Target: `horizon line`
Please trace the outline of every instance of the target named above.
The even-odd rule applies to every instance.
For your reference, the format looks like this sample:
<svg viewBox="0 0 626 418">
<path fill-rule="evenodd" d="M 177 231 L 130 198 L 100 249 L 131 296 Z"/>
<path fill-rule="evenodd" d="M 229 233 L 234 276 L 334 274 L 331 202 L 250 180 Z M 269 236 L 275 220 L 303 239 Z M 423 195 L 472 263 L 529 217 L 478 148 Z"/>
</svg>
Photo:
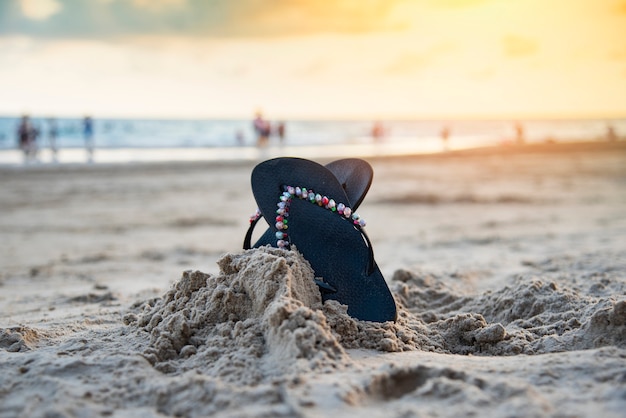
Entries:
<svg viewBox="0 0 626 418">
<path fill-rule="evenodd" d="M 465 121 L 536 120 L 615 120 L 626 119 L 626 112 L 620 113 L 593 113 L 576 113 L 562 114 L 558 113 L 544 114 L 527 113 L 511 114 L 468 114 L 446 115 L 425 115 L 421 116 L 401 114 L 395 115 L 368 115 L 364 114 L 359 116 L 353 115 L 335 116 L 312 115 L 308 116 L 298 115 L 280 115 L 266 119 L 272 120 L 325 121 L 451 121 Z M 182 121 L 187 120 L 191 121 L 204 120 L 245 120 L 254 118 L 254 111 L 247 116 L 237 115 L 192 115 L 188 116 L 166 115 L 152 115 L 130 114 L 122 115 L 111 113 L 84 112 L 72 113 L 63 112 L 58 114 L 47 112 L 30 112 L 12 113 L 0 113 L 0 119 L 14 118 L 18 119 L 25 115 L 38 119 L 58 118 L 69 119 L 81 119 L 86 116 L 90 116 L 95 119 L 105 120 L 109 119 L 126 120 L 163 120 Z"/>
</svg>

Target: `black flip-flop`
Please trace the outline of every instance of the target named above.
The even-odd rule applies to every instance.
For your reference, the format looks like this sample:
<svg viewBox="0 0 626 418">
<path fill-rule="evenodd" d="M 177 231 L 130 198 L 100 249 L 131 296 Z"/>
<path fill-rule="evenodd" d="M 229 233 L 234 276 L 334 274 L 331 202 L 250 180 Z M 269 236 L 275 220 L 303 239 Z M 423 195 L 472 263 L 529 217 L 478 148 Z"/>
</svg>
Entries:
<svg viewBox="0 0 626 418">
<path fill-rule="evenodd" d="M 347 204 L 354 210 L 359 207 L 367 193 L 371 185 L 373 177 L 373 170 L 369 163 L 361 159 L 353 158 L 347 158 L 334 161 L 324 166 L 331 171 L 343 188 L 348 198 Z M 244 238 L 243 249 L 257 248 L 263 246 L 269 245 L 276 246 L 275 235 L 269 227 L 255 244 L 251 245 L 252 234 L 256 224 L 258 217 L 254 216 L 249 228 Z"/>
<path fill-rule="evenodd" d="M 261 213 L 275 236 L 277 246 L 287 249 L 293 244 L 311 265 L 317 277 L 322 278 L 324 283 L 319 283 L 323 300 L 335 300 L 348 306 L 348 314 L 357 319 L 379 322 L 395 321 L 397 314 L 395 302 L 375 261 L 371 244 L 363 229 L 364 221 L 345 204 L 350 201 L 342 186 L 332 172 L 320 164 L 300 158 L 276 158 L 259 164 L 253 170 L 251 180 L 253 193 Z"/>
<path fill-rule="evenodd" d="M 371 185 L 373 178 L 373 170 L 369 163 L 361 159 L 353 158 L 347 158 L 334 161 L 324 166 L 331 171 L 343 188 L 351 204 L 353 209 L 358 208 L 365 197 Z"/>
</svg>

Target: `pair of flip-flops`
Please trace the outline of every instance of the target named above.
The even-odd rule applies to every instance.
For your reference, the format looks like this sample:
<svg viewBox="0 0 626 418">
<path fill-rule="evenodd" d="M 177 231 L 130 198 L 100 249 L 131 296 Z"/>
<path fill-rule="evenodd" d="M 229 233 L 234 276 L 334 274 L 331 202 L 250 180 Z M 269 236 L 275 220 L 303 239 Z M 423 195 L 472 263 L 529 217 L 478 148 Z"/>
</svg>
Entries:
<svg viewBox="0 0 626 418">
<path fill-rule="evenodd" d="M 256 248 L 267 245 L 288 249 L 294 245 L 310 264 L 315 273 L 323 300 L 335 300 L 346 305 L 348 314 L 357 319 L 379 322 L 395 321 L 397 314 L 395 302 L 375 261 L 371 244 L 363 228 L 366 224 L 355 211 L 362 201 L 370 187 L 373 175 L 372 167 L 366 162 L 358 159 L 339 160 L 324 166 L 309 160 L 297 158 L 276 158 L 257 164 L 252 173 L 251 180 L 253 193 L 259 209 L 251 220 L 251 224 L 244 240 L 244 249 Z M 270 227 L 252 247 L 251 238 L 254 227 L 262 216 Z"/>
</svg>

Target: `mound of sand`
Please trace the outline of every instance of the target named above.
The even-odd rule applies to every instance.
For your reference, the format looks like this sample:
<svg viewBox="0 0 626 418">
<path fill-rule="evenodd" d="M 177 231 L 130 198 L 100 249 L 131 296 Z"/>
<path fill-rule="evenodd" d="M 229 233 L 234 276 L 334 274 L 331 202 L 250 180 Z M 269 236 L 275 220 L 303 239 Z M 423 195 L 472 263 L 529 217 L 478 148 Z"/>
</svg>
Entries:
<svg viewBox="0 0 626 418">
<path fill-rule="evenodd" d="M 589 349 L 612 345 L 626 349 L 626 255 L 601 252 L 574 259 L 567 257 L 549 260 L 533 266 L 535 271 L 509 278 L 508 284 L 500 289 L 469 297 L 454 288 L 455 278 L 434 276 L 424 272 L 397 271 L 393 277 L 395 298 L 413 314 L 404 316 L 401 322 L 408 329 L 421 331 L 426 327 L 434 338 L 440 335 L 440 348 L 445 352 L 456 354 L 492 355 L 539 354 Z"/>
<path fill-rule="evenodd" d="M 223 256 L 219 261 L 220 273 L 215 275 L 188 271 L 161 297 L 136 304 L 123 314 L 124 325 L 75 333 L 69 338 L 26 327 L 0 330 L 0 347 L 20 355 L 3 360 L 5 373 L 0 377 L 0 396 L 6 416 L 41 416 L 53 412 L 61 415 L 108 414 L 117 409 L 133 414 L 154 413 L 185 416 L 219 415 L 292 416 L 312 408 L 324 407 L 324 395 L 313 395 L 321 390 L 332 394 L 331 408 L 341 405 L 359 410 L 374 401 L 390 403 L 400 410 L 413 411 L 411 398 L 438 399 L 433 408 L 453 395 L 466 411 L 492 404 L 511 408 L 521 400 L 534 405 L 530 410 L 543 414 L 546 407 L 532 388 L 490 380 L 449 354 L 472 354 L 486 357 L 582 350 L 605 346 L 626 347 L 625 254 L 591 254 L 583 259 L 550 259 L 532 266 L 528 274 L 512 277 L 504 288 L 472 296 L 458 293 L 454 284 L 458 277 L 437 277 L 426 272 L 397 270 L 390 285 L 400 308 L 397 323 L 374 323 L 354 320 L 346 314 L 346 307 L 332 300 L 322 305 L 310 266 L 297 252 L 263 248 Z M 382 352 L 431 352 L 449 366 L 432 365 L 426 357 L 420 363 L 379 362 L 369 366 L 353 350 L 373 349 Z M 614 365 L 621 352 L 606 351 L 600 354 L 616 370 L 599 387 L 603 390 L 626 376 L 626 371 Z M 575 359 L 576 364 L 594 367 L 594 361 Z M 549 361 L 540 356 L 539 368 L 545 368 Z M 571 379 L 570 374 L 564 373 L 550 379 Z M 67 404 L 67 398 L 80 400 Z"/>
<path fill-rule="evenodd" d="M 321 310 L 321 298 L 310 267 L 299 253 L 265 248 L 237 254 L 228 254 L 219 260 L 220 274 L 213 276 L 198 272 L 186 272 L 170 291 L 161 298 L 143 306 L 140 314 L 126 316 L 126 322 L 149 334 L 150 346 L 143 354 L 159 371 L 180 373 L 191 369 L 230 381 L 250 384 L 277 376 L 311 370 L 332 370 L 348 360 L 345 352 L 332 333 Z"/>
<path fill-rule="evenodd" d="M 392 278 L 392 288 L 399 305 L 399 320 L 395 323 L 375 323 L 355 320 L 346 314 L 346 307 L 334 301 L 327 301 L 323 307 L 308 264 L 297 252 L 263 248 L 238 254 L 228 254 L 219 261 L 220 275 L 212 276 L 197 272 L 186 272 L 181 279 L 164 297 L 143 306 L 140 315 L 128 315 L 126 320 L 150 334 L 150 347 L 143 355 L 160 370 L 178 372 L 193 369 L 230 379 L 243 373 L 251 374 L 245 381 L 260 381 L 262 375 L 284 374 L 287 369 L 296 371 L 339 368 L 348 361 L 344 349 L 363 348 L 391 352 L 418 350 L 452 354 L 496 355 L 537 354 L 588 349 L 612 345 L 626 349 L 626 300 L 615 295 L 624 295 L 624 255 L 601 253 L 574 260 L 547 260 L 531 273 L 512 277 L 508 285 L 498 290 L 471 296 L 456 292 L 449 278 L 432 276 L 426 273 L 398 270 Z M 235 371 L 233 364 L 243 367 L 241 371 Z"/>
</svg>

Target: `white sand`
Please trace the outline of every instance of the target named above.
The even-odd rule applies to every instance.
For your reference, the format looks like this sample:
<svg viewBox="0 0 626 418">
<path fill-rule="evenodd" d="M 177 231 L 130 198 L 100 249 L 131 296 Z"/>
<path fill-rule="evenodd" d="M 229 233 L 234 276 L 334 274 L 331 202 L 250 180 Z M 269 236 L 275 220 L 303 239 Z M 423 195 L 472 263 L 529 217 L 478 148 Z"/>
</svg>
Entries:
<svg viewBox="0 0 626 418">
<path fill-rule="evenodd" d="M 353 320 L 337 302 L 322 304 L 308 264 L 297 254 L 265 249 L 243 252 L 239 248 L 255 205 L 248 185 L 252 164 L 158 164 L 130 167 L 84 166 L 0 170 L 2 244 L 0 290 L 0 417 L 87 416 L 395 416 L 623 416 L 626 409 L 626 145 L 619 143 L 536 146 L 496 149 L 439 156 L 371 160 L 376 179 L 361 209 L 380 266 L 399 305 L 398 323 L 375 324 Z"/>
</svg>

